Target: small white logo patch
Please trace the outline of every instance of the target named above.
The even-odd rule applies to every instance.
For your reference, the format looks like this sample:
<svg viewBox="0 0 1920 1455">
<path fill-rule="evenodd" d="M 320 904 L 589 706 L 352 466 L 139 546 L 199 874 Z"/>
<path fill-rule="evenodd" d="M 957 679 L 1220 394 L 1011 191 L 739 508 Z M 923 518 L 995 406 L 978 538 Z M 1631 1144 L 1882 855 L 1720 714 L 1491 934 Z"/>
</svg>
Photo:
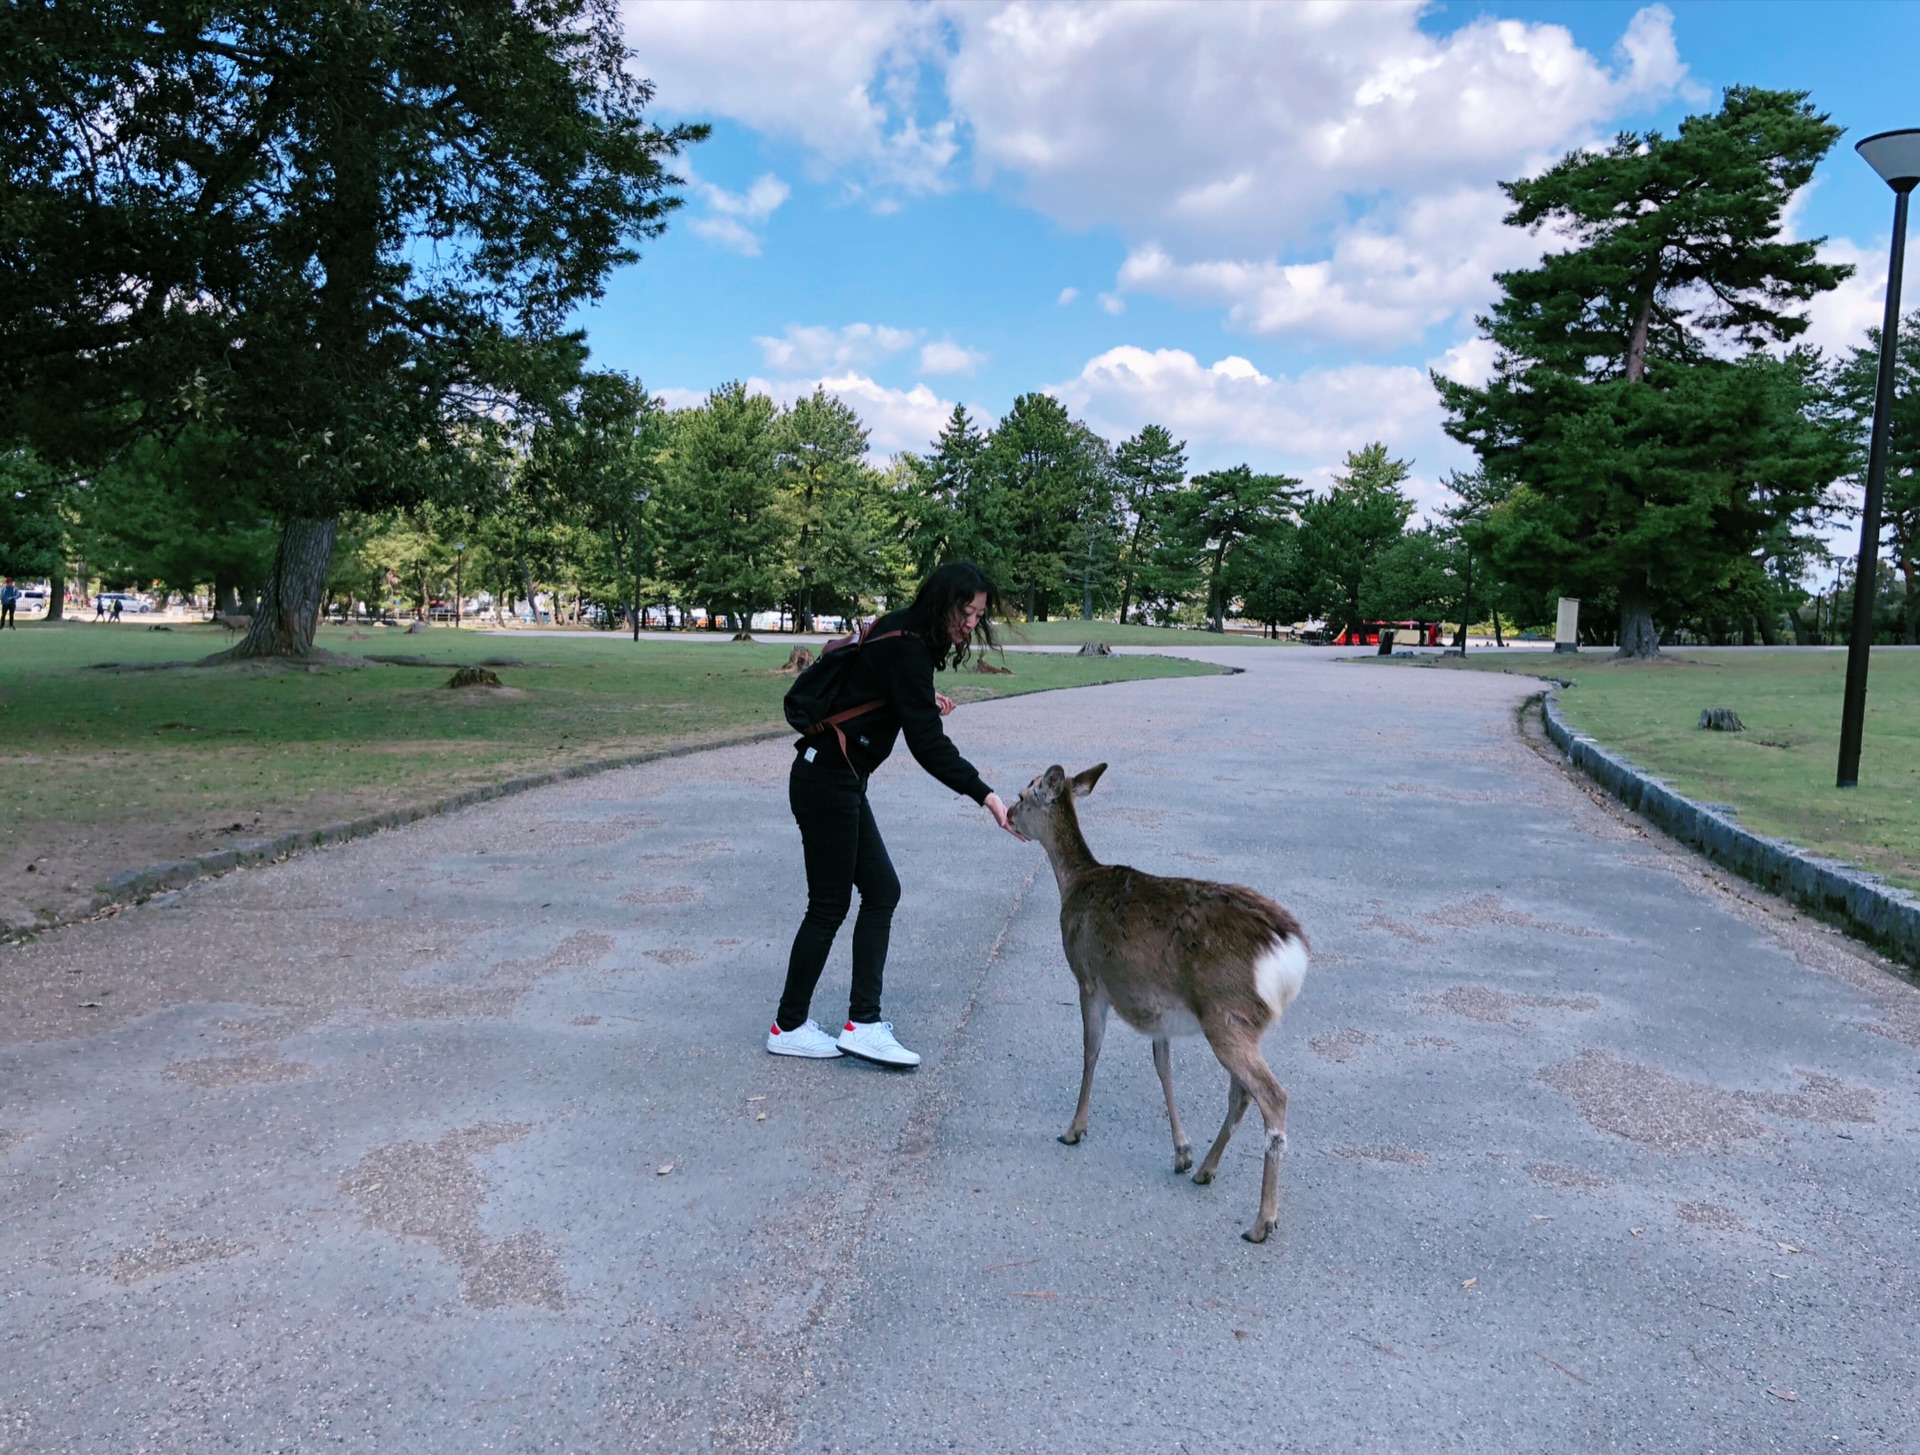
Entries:
<svg viewBox="0 0 1920 1455">
<path fill-rule="evenodd" d="M 816 750 L 810 746 L 804 753 L 804 760 L 809 763 L 815 761 L 816 755 Z"/>
</svg>

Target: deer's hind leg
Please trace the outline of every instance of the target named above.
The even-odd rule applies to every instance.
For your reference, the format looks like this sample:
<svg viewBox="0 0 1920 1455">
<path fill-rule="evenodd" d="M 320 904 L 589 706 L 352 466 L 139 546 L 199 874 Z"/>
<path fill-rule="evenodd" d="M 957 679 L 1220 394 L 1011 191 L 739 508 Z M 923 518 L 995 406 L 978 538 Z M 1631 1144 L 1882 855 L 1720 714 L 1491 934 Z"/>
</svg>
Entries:
<svg viewBox="0 0 1920 1455">
<path fill-rule="evenodd" d="M 1192 1145 L 1185 1132 L 1177 1112 L 1170 1063 L 1170 1044 L 1167 1036 L 1153 1038 L 1152 1047 L 1154 1064 L 1163 1088 L 1174 1145 L 1175 1156 L 1174 1171 L 1179 1174 L 1192 1166 Z"/>
<path fill-rule="evenodd" d="M 1083 1075 L 1077 1107 L 1070 1128 L 1057 1139 L 1065 1145 L 1077 1145 L 1087 1132 L 1092 1084 L 1103 1041 L 1109 1005 L 1105 996 L 1093 984 L 1083 981 L 1080 986 L 1080 1005 L 1083 1023 Z"/>
<path fill-rule="evenodd" d="M 1258 1034 L 1240 1021 L 1228 1019 L 1205 1026 L 1210 1044 L 1240 1090 L 1260 1107 L 1267 1137 L 1259 1209 L 1253 1225 L 1243 1235 L 1249 1242 L 1262 1243 L 1277 1224 L 1277 1187 L 1280 1159 L 1286 1145 L 1287 1095 L 1261 1054 Z"/>
<path fill-rule="evenodd" d="M 1230 1089 L 1227 1113 L 1219 1132 L 1199 1170 L 1194 1173 L 1193 1180 L 1197 1185 L 1208 1185 L 1214 1178 L 1220 1161 L 1234 1131 L 1250 1103 L 1250 1097 L 1241 1082 L 1230 1074 Z"/>
</svg>

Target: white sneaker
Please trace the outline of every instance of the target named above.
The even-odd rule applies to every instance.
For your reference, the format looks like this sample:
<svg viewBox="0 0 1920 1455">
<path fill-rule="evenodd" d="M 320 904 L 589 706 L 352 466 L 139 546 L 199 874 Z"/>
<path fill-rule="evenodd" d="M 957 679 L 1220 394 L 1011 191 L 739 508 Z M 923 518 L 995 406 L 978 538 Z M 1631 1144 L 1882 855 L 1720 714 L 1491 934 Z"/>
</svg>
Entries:
<svg viewBox="0 0 1920 1455">
<path fill-rule="evenodd" d="M 892 1022 L 856 1023 L 848 1020 L 837 1041 L 837 1047 L 843 1053 L 887 1067 L 909 1069 L 918 1067 L 922 1057 L 901 1045 L 894 1036 Z"/>
<path fill-rule="evenodd" d="M 782 1031 L 776 1021 L 770 1028 L 766 1042 L 766 1050 L 772 1054 L 822 1059 L 837 1058 L 842 1054 L 834 1039 L 821 1029 L 814 1020 L 809 1019 L 801 1026 L 789 1031 Z"/>
</svg>

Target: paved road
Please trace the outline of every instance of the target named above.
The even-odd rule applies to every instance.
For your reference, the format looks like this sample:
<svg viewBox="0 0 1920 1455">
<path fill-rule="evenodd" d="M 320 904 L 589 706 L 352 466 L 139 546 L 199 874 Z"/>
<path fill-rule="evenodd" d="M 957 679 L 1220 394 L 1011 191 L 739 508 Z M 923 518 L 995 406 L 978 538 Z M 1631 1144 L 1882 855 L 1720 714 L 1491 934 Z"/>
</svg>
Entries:
<svg viewBox="0 0 1920 1455">
<path fill-rule="evenodd" d="M 1113 764 L 1084 814 L 1095 851 L 1149 868 L 1250 882 L 1294 908 L 1317 946 L 1305 993 L 1267 1047 L 1293 1098 L 1279 1233 L 1260 1249 L 1238 1239 L 1257 1199 L 1259 1137 L 1243 1133 L 1212 1188 L 1175 1176 L 1146 1044 L 1115 1029 L 1085 1144 L 1059 1146 L 1078 1080 L 1077 1019 L 1044 861 L 901 761 L 873 789 L 904 883 L 887 1011 L 928 1060 L 918 1075 L 768 1058 L 760 1048 L 802 885 L 777 744 L 664 763 L 529 795 L 241 875 L 4 954 L 0 1004 L 0 1449 L 12 1451 L 1552 1451 L 1911 1451 L 1920 1447 L 1915 1140 L 1920 1133 L 1920 996 L 1827 933 L 1734 893 L 1596 803 L 1515 735 L 1516 679 L 1331 662 L 1306 651 L 1233 652 L 1245 676 L 1121 685 L 966 707 L 953 730 L 1004 791 L 1052 761 Z M 1195 1041 L 1175 1052 L 1189 1125 L 1210 1132 L 1225 1080 Z M 844 958 L 823 987 L 823 1017 L 845 991 Z"/>
</svg>

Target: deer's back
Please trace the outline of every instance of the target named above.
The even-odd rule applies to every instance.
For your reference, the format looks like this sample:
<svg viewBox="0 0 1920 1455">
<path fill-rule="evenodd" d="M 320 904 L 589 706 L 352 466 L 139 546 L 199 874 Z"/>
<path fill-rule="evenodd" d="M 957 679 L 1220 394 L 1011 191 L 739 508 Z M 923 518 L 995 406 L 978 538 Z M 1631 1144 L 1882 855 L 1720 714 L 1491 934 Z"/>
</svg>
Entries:
<svg viewBox="0 0 1920 1455">
<path fill-rule="evenodd" d="M 1099 866 L 1081 877 L 1061 903 L 1063 946 L 1077 976 L 1100 986 L 1124 1020 L 1144 1031 L 1161 1034 L 1194 1029 L 1210 1012 L 1228 1012 L 1257 1027 L 1265 1027 L 1274 1013 L 1255 985 L 1254 966 L 1283 940 L 1303 940 L 1297 920 L 1271 899 L 1245 886 L 1148 874 L 1125 866 Z"/>
</svg>

